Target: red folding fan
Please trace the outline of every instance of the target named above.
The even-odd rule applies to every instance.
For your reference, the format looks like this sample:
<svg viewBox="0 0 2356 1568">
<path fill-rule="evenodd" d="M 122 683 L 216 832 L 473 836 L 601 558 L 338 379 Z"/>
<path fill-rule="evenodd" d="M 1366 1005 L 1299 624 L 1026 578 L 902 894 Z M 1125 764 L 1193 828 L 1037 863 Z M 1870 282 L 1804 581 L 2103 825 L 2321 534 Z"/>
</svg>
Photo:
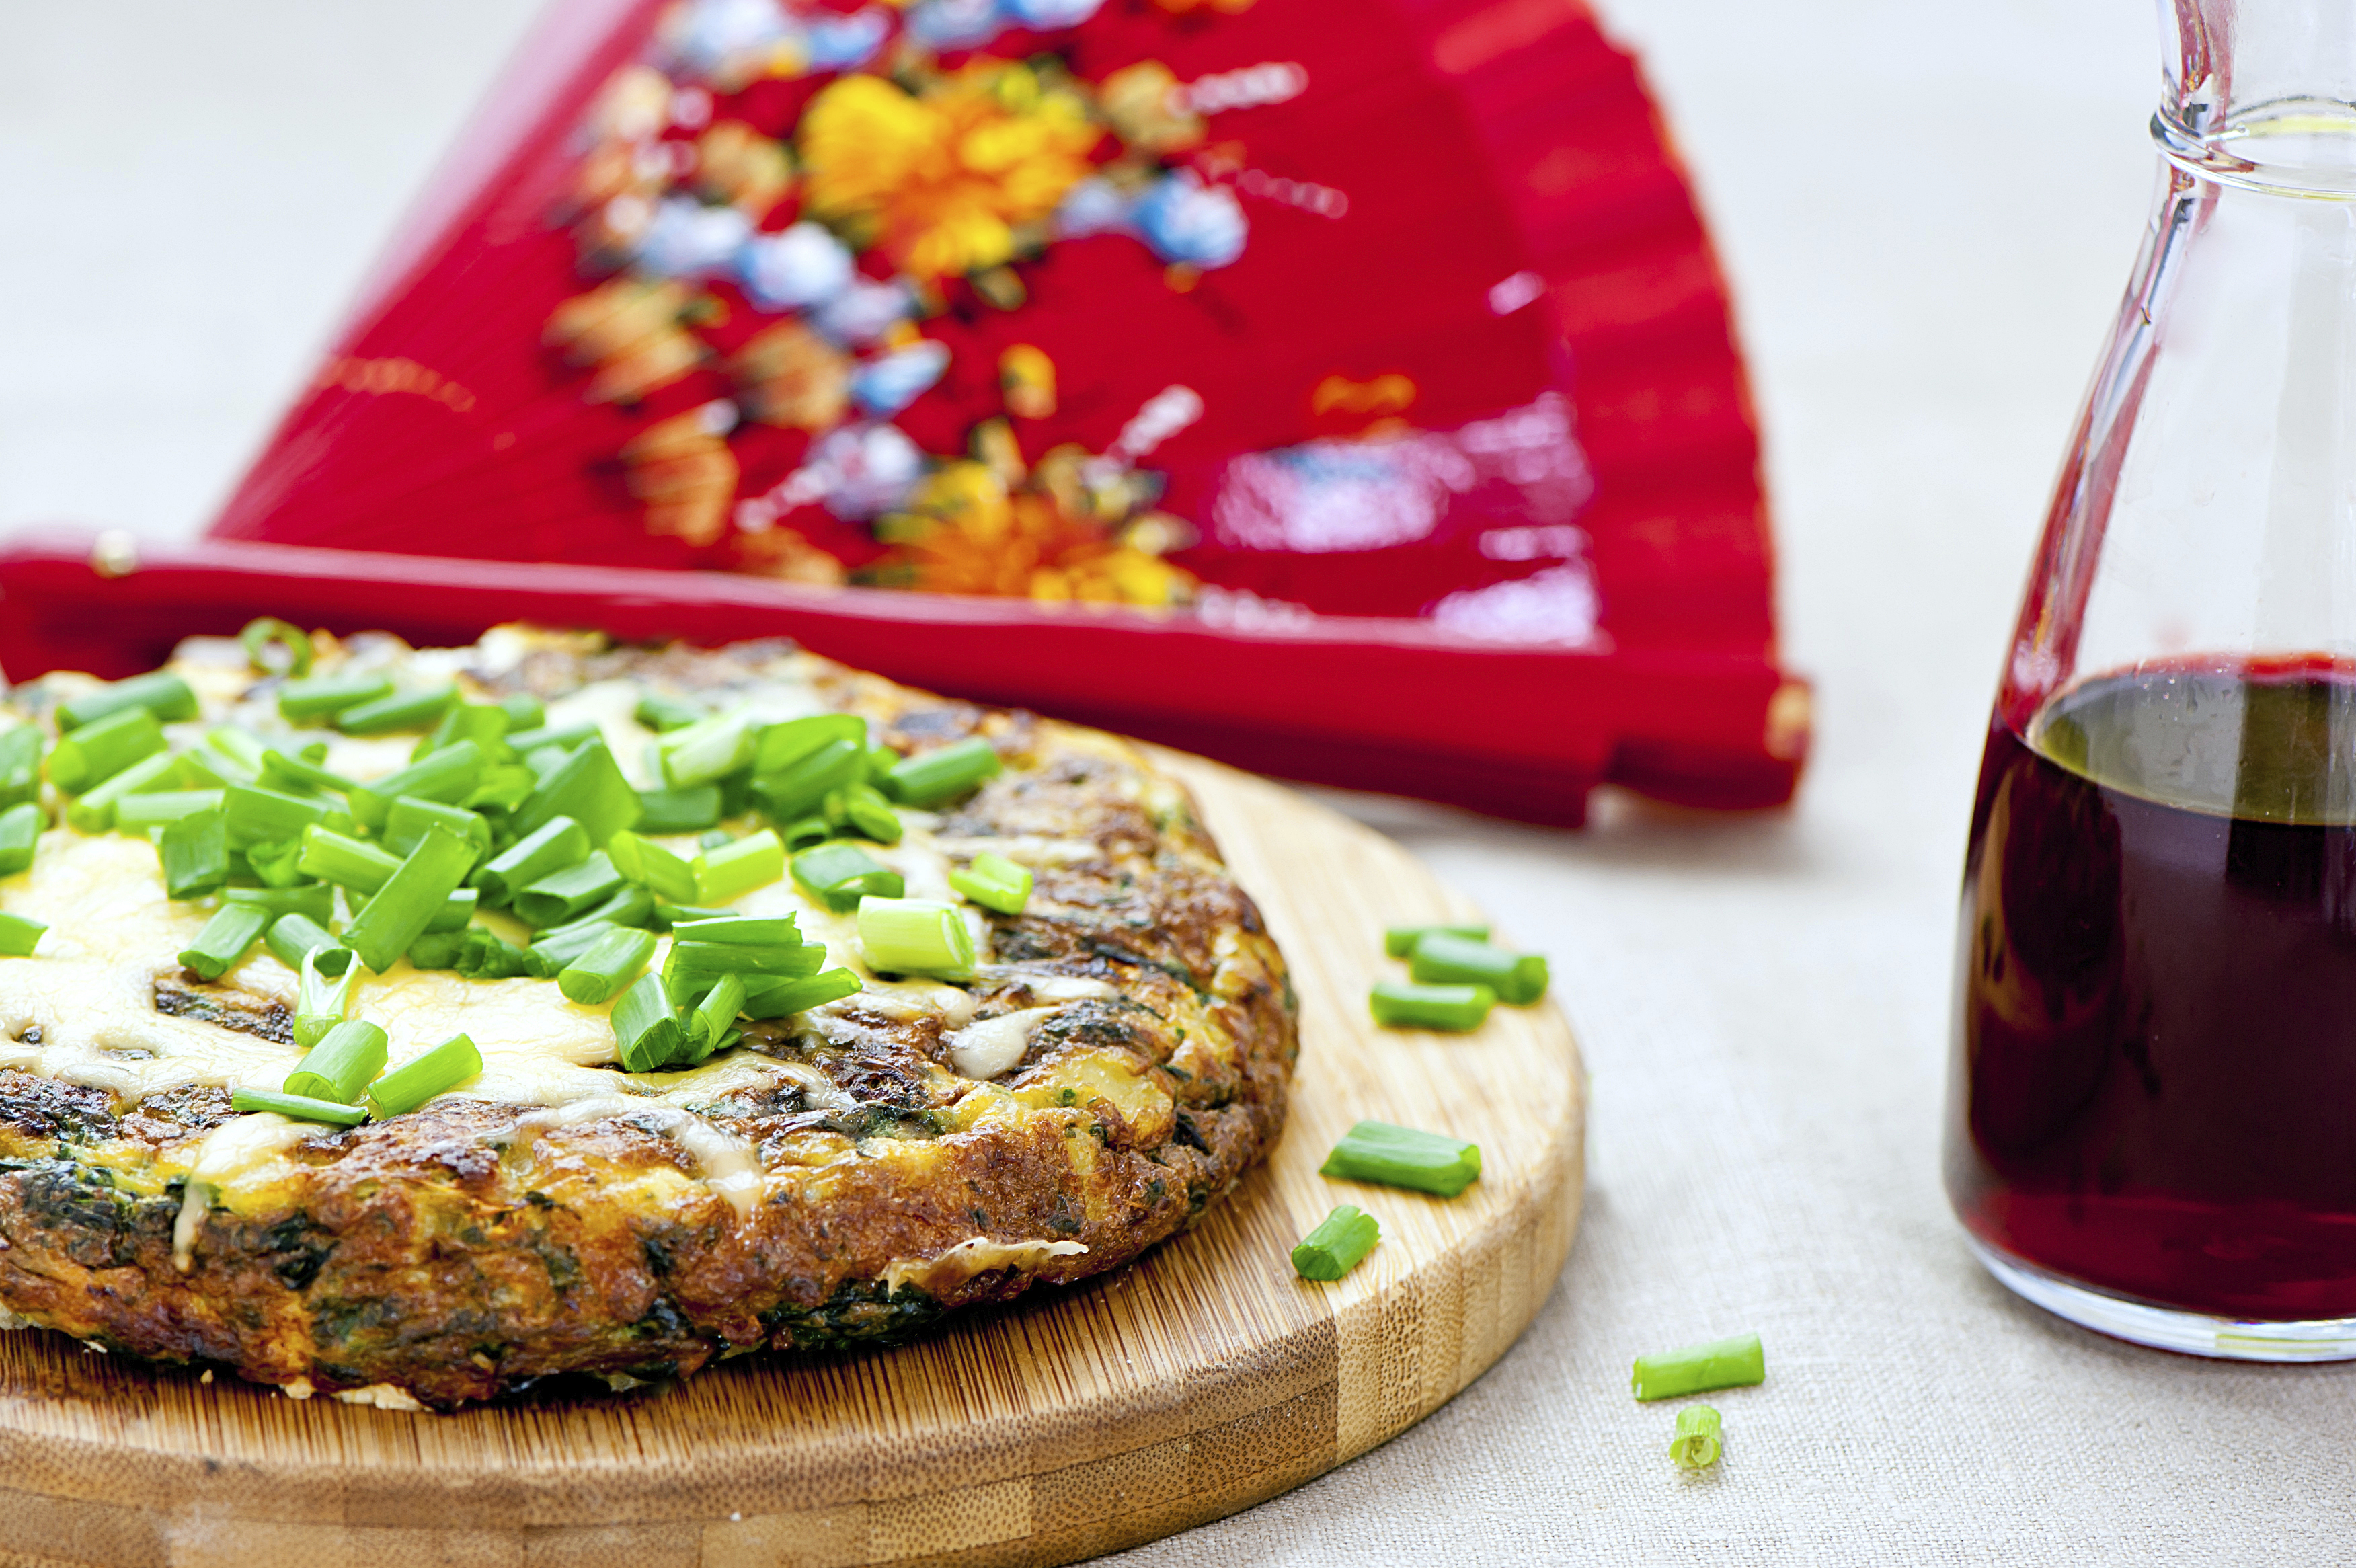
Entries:
<svg viewBox="0 0 2356 1568">
<path fill-rule="evenodd" d="M 1088 715 L 1266 762 L 1266 750 L 1222 743 L 1215 712 L 1176 719 L 1183 668 L 1222 638 L 1248 657 L 1216 660 L 1264 730 L 1289 706 L 1318 740 L 1278 759 L 1290 772 L 1568 821 L 1598 777 L 1708 804 L 1787 799 L 1805 745 L 1805 692 L 1775 667 L 1769 541 L 1744 388 L 1715 264 L 1633 67 L 1573 0 L 642 0 L 553 11 L 217 523 L 215 538 L 427 556 L 734 573 L 813 629 L 898 621 L 923 629 L 927 679 L 1048 704 L 1058 683 L 1009 680 L 1006 638 L 1044 638 L 1090 614 L 1099 657 L 1154 669 L 1130 706 L 1099 689 Z M 1355 648 L 1368 676 L 1407 659 L 1515 682 L 1504 708 L 1579 733 L 1578 744 L 1463 734 L 1451 768 L 1383 703 L 1336 703 Z M 1005 601 L 980 618 L 949 607 L 978 596 Z"/>
</svg>

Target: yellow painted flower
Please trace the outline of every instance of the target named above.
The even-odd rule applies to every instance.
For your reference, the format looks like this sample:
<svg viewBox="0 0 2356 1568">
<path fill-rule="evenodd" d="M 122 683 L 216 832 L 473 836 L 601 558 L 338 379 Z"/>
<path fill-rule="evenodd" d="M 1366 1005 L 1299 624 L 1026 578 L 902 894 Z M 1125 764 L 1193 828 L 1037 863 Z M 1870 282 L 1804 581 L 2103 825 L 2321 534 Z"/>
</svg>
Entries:
<svg viewBox="0 0 2356 1568">
<path fill-rule="evenodd" d="M 959 461 L 944 465 L 928 477 L 905 511 L 881 521 L 877 532 L 893 548 L 861 576 L 880 585 L 957 594 L 1149 606 L 1181 606 L 1191 599 L 1197 580 L 1141 545 L 1159 543 L 1161 535 L 1133 527 L 1117 538 L 1104 521 L 1074 510 L 1051 491 L 1028 488 L 1010 490 L 1003 478 L 982 461 Z"/>
<path fill-rule="evenodd" d="M 902 268 L 920 279 L 961 274 L 1004 263 L 1015 253 L 1015 228 L 1048 218 L 1068 189 L 1089 171 L 1087 156 L 1103 135 L 1077 92 L 1044 83 L 1027 65 L 983 59 L 927 82 L 916 95 L 880 77 L 862 74 L 841 77 L 820 91 L 807 108 L 798 133 L 808 211 L 843 231 L 862 247 L 881 247 Z"/>
</svg>

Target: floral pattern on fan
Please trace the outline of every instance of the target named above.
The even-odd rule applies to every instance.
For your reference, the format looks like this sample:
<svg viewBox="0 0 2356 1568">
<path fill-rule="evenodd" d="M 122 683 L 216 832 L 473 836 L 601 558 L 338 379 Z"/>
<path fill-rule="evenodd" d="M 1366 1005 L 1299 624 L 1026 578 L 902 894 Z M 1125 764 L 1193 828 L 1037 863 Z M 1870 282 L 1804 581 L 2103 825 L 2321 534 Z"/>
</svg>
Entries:
<svg viewBox="0 0 2356 1568">
<path fill-rule="evenodd" d="M 903 10 L 821 11 L 801 0 L 681 0 L 659 25 L 650 58 L 621 68 L 594 102 L 566 211 L 583 270 L 604 280 L 557 306 L 543 338 L 580 377 L 584 398 L 627 407 L 716 365 L 734 393 L 650 422 L 616 454 L 648 530 L 702 550 L 732 536 L 740 563 L 774 575 L 951 592 L 1162 606 L 1192 603 L 1198 582 L 1163 556 L 1196 541 L 1186 521 L 1154 508 L 1163 480 L 1141 461 L 1203 413 L 1199 394 L 1179 384 L 1147 401 L 1105 453 L 1066 443 L 1029 457 L 1004 414 L 974 420 L 962 452 L 927 451 L 893 421 L 952 371 L 953 349 L 923 330 L 953 285 L 991 309 L 1020 315 L 1029 293 L 1015 266 L 1068 237 L 1127 234 L 1151 251 L 1177 291 L 1242 256 L 1249 227 L 1233 189 L 1183 158 L 1205 145 L 1215 113 L 1297 97 L 1307 82 L 1299 67 L 1264 66 L 1185 82 L 1150 59 L 1087 81 L 1052 54 L 1004 59 L 981 52 L 1013 28 L 1035 32 L 1086 22 L 1102 0 L 920 0 Z M 1041 420 L 1056 410 L 1055 365 L 1035 346 L 1016 343 L 999 354 L 995 381 L 1006 414 Z M 798 464 L 782 481 L 744 497 L 736 441 L 761 425 L 808 435 Z M 869 528 L 880 550 L 853 571 L 789 522 L 805 507 Z M 800 93 L 780 116 L 776 93 Z M 739 309 L 761 322 L 744 336 Z"/>
</svg>

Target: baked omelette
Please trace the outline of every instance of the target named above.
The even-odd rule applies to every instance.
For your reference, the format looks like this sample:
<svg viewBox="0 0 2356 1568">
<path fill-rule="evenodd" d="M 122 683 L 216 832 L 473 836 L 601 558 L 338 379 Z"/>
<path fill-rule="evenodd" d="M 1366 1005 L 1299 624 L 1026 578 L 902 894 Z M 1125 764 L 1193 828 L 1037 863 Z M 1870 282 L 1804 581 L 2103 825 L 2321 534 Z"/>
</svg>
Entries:
<svg viewBox="0 0 2356 1568">
<path fill-rule="evenodd" d="M 1 865 L 0 957 L 0 1309 L 120 1353 L 223 1367 L 289 1392 L 442 1410 L 577 1373 L 622 1388 L 753 1350 L 834 1348 L 907 1336 L 948 1310 L 1114 1269 L 1190 1222 L 1274 1142 L 1284 1118 L 1297 1015 L 1282 958 L 1177 783 L 1112 736 L 910 690 L 776 642 L 644 649 L 509 627 L 466 649 L 417 650 L 381 634 L 338 639 L 259 622 L 243 639 L 191 639 L 162 672 L 113 685 L 60 673 L 14 689 L 0 732 Z"/>
</svg>

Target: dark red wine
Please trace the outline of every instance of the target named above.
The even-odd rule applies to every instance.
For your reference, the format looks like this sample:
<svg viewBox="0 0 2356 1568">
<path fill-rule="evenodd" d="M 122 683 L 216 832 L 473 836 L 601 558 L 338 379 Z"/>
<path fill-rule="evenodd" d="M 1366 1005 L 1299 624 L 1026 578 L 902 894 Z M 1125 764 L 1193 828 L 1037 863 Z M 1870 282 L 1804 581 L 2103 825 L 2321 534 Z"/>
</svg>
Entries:
<svg viewBox="0 0 2356 1568">
<path fill-rule="evenodd" d="M 2000 719 L 1991 728 L 1975 811 L 1964 886 L 1947 1170 L 1950 1197 L 1965 1225 L 1985 1242 L 2057 1274 L 2151 1304 L 2225 1316 L 2275 1320 L 2356 1316 L 2356 680 L 2320 660 L 2139 673 L 2092 682 L 2055 701 L 2019 735 Z"/>
</svg>

